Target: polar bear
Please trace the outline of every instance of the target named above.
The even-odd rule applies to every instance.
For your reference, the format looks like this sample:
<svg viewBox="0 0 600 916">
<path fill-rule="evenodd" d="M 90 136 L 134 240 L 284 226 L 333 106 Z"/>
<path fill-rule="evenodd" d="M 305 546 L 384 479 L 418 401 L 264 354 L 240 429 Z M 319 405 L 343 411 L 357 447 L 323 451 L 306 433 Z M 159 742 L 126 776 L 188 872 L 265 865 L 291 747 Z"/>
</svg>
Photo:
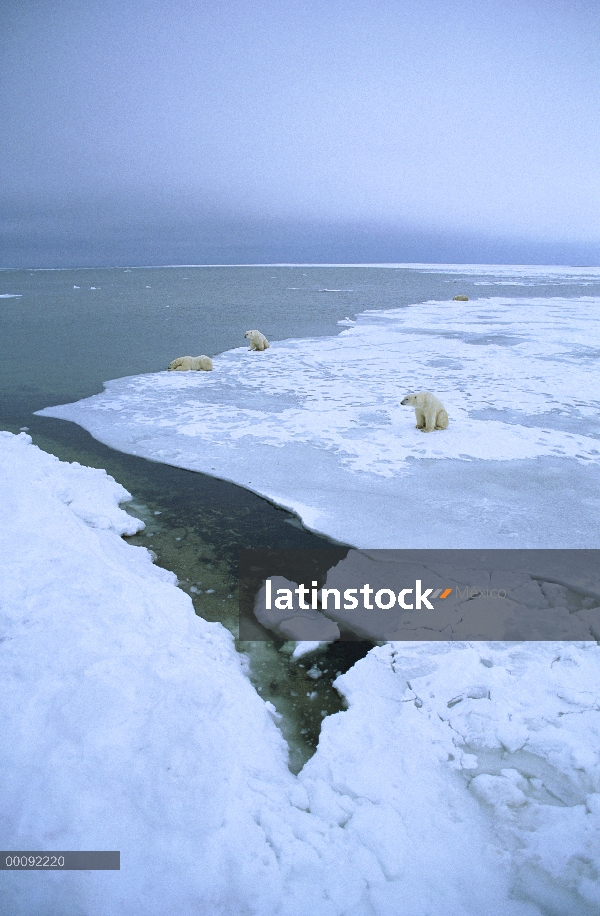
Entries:
<svg viewBox="0 0 600 916">
<path fill-rule="evenodd" d="M 425 391 L 407 395 L 400 403 L 404 406 L 413 406 L 415 409 L 416 421 L 416 428 L 425 432 L 429 432 L 435 429 L 447 429 L 449 421 L 448 415 L 443 405 L 431 392 Z"/>
<path fill-rule="evenodd" d="M 271 346 L 265 336 L 259 330 L 250 330 L 245 333 L 244 337 L 248 339 L 250 343 L 249 349 L 252 351 L 262 351 L 267 349 Z"/>
<path fill-rule="evenodd" d="M 168 366 L 168 371 L 186 371 L 190 370 L 203 371 L 211 371 L 213 367 L 212 359 L 204 355 L 195 357 L 185 356 L 174 359 Z"/>
</svg>

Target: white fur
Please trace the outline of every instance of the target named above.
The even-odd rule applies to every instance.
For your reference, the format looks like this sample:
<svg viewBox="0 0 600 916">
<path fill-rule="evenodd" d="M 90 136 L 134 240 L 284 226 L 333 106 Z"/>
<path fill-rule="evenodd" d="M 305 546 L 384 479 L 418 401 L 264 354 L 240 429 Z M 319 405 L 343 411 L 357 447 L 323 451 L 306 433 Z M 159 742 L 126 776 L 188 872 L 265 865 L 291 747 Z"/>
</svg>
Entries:
<svg viewBox="0 0 600 916">
<path fill-rule="evenodd" d="M 177 358 L 170 363 L 168 367 L 168 371 L 180 371 L 197 370 L 210 371 L 213 367 L 212 360 L 204 355 L 194 357 L 186 356 Z"/>
<path fill-rule="evenodd" d="M 405 406 L 412 406 L 415 408 L 416 424 L 416 429 L 421 429 L 425 432 L 430 432 L 436 429 L 447 429 L 449 421 L 447 413 L 443 405 L 431 392 L 425 391 L 407 395 L 400 403 Z"/>
<path fill-rule="evenodd" d="M 255 351 L 262 351 L 268 349 L 270 345 L 266 337 L 258 330 L 248 330 L 244 336 L 249 340 L 250 344 L 249 349 Z"/>
</svg>

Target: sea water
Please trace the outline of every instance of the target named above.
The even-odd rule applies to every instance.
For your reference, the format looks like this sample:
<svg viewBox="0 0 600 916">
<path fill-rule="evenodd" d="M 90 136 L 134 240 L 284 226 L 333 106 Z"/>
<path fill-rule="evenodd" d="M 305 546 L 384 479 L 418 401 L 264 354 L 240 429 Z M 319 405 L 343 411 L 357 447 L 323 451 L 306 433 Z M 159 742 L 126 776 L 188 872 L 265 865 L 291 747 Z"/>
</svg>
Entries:
<svg viewBox="0 0 600 916">
<path fill-rule="evenodd" d="M 384 313 L 434 301 L 438 306 L 425 306 L 422 333 L 435 335 L 443 302 L 446 315 L 456 293 L 470 298 L 573 302 L 583 296 L 590 300 L 600 295 L 600 270 L 441 267 L 425 266 L 290 266 L 131 268 L 0 272 L 0 309 L 2 397 L 0 423 L 12 432 L 27 426 L 36 443 L 59 457 L 105 468 L 134 494 L 133 513 L 143 517 L 147 529 L 134 540 L 153 550 L 159 563 L 175 571 L 199 613 L 234 629 L 236 612 L 235 567 L 238 548 L 252 546 L 307 547 L 328 546 L 330 542 L 305 530 L 298 520 L 248 490 L 213 477 L 161 464 L 105 447 L 70 422 L 33 415 L 33 411 L 95 395 L 107 380 L 163 371 L 175 355 L 213 355 L 245 345 L 244 331 L 256 327 L 274 341 L 320 339 L 324 372 L 333 353 L 334 339 L 351 326 L 356 314 Z M 282 646 L 252 646 L 254 679 L 258 689 L 284 713 L 297 769 L 316 744 L 321 718 L 341 707 L 330 681 L 357 658 L 355 646 L 349 655 L 336 647 L 320 658 L 318 685 L 306 675 L 312 664 L 292 663 Z M 470 487 L 488 492 L 492 510 L 498 494 L 513 484 L 504 464 L 491 479 L 488 464 L 473 464 L 466 473 Z M 433 461 L 423 455 L 419 466 L 431 491 L 448 492 L 457 463 Z M 572 460 L 568 467 L 574 492 L 586 485 L 586 468 Z M 548 457 L 544 492 L 552 497 L 552 481 L 565 478 Z M 430 370 L 444 378 L 453 368 L 437 353 Z M 589 526 L 582 525 L 582 546 L 591 546 Z M 430 516 L 425 530 L 429 539 L 435 531 L 436 519 Z M 465 519 L 473 537 L 480 537 L 475 519 Z M 346 541 L 344 525 L 333 533 L 337 541 Z M 489 517 L 484 511 L 481 523 L 489 529 Z M 575 422 L 561 413 L 556 422 Z M 502 343 L 508 349 L 519 343 L 512 339 Z"/>
</svg>

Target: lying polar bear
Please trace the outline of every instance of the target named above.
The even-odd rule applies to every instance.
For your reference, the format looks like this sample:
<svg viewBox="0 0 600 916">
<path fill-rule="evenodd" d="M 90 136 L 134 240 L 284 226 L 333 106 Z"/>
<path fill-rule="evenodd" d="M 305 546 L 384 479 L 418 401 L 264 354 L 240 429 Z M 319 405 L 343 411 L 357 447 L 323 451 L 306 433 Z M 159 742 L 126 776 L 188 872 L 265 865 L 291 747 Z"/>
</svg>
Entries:
<svg viewBox="0 0 600 916">
<path fill-rule="evenodd" d="M 416 428 L 428 432 L 438 429 L 447 429 L 449 422 L 448 415 L 443 405 L 431 392 L 425 391 L 407 395 L 400 403 L 404 406 L 412 406 L 415 408 L 416 422 Z"/>
<path fill-rule="evenodd" d="M 244 337 L 248 339 L 250 343 L 249 349 L 252 351 L 262 351 L 267 349 L 271 346 L 265 336 L 259 330 L 250 330 L 245 333 Z"/>
<path fill-rule="evenodd" d="M 190 370 L 203 371 L 211 371 L 213 367 L 212 359 L 204 355 L 195 357 L 185 356 L 174 359 L 168 366 L 168 371 L 186 371 Z"/>
</svg>

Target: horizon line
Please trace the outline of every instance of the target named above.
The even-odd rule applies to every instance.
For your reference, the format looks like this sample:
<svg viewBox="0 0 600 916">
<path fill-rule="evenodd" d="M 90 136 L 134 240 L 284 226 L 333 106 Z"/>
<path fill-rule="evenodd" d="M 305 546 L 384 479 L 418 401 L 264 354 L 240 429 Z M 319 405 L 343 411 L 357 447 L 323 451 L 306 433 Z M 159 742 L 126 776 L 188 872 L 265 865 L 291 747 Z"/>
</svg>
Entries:
<svg viewBox="0 0 600 916">
<path fill-rule="evenodd" d="M 321 267 L 399 269 L 475 269 L 479 268 L 492 269 L 505 268 L 538 269 L 549 268 L 563 270 L 600 270 L 600 265 L 543 264 L 472 262 L 315 262 L 254 262 L 252 263 L 225 263 L 122 265 L 87 266 L 82 265 L 66 267 L 0 267 L 0 271 L 16 271 L 23 270 L 32 272 L 45 271 L 90 270 L 134 270 L 163 269 L 236 268 L 292 268 L 296 267 L 315 268 Z"/>
</svg>

